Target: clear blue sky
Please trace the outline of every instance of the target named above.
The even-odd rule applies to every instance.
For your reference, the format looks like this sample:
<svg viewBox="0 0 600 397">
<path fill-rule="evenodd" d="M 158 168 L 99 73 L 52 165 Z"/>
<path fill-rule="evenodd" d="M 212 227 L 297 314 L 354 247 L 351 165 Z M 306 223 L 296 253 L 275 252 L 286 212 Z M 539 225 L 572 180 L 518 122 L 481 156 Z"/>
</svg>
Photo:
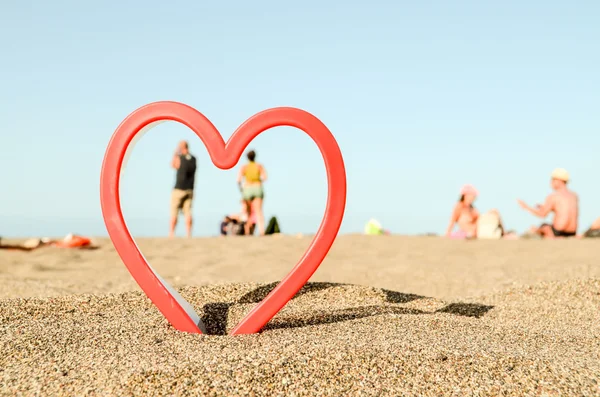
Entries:
<svg viewBox="0 0 600 397">
<path fill-rule="evenodd" d="M 473 183 L 482 193 L 476 204 L 481 211 L 498 207 L 508 227 L 521 231 L 539 221 L 517 207 L 517 197 L 535 205 L 549 193 L 549 173 L 557 166 L 572 172 L 572 186 L 581 196 L 581 231 L 600 215 L 600 187 L 598 183 L 600 136 L 600 8 L 599 1 L 378 1 L 280 2 L 133 1 L 115 2 L 47 1 L 21 2 L 8 0 L 0 5 L 0 41 L 2 50 L 0 97 L 0 168 L 3 182 L 0 197 L 0 236 L 63 235 L 70 232 L 106 236 L 99 200 L 100 168 L 107 143 L 121 120 L 138 107 L 157 100 L 176 100 L 191 105 L 209 117 L 226 138 L 249 116 L 271 106 L 296 106 L 315 114 L 331 129 L 339 143 L 347 166 L 348 200 L 342 232 L 359 232 L 370 217 L 375 217 L 395 233 L 443 232 L 462 183 Z M 128 224 L 135 235 L 167 236 L 169 200 L 175 172 L 168 166 L 177 141 L 188 138 L 199 163 L 195 203 L 196 235 L 216 234 L 221 216 L 239 209 L 235 170 L 221 171 L 213 166 L 202 143 L 181 125 L 165 122 L 145 136 L 134 149 L 122 185 L 122 202 Z M 326 192 L 325 169 L 317 147 L 300 130 L 278 127 L 259 136 L 252 145 L 271 176 L 266 186 L 265 213 L 278 216 L 284 232 L 315 232 L 324 211 Z"/>
</svg>

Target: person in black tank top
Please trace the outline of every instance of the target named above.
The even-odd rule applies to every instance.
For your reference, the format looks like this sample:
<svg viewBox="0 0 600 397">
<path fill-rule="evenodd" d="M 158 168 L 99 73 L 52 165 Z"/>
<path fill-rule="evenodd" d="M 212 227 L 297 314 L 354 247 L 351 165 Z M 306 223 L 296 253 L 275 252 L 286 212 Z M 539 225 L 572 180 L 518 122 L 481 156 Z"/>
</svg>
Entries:
<svg viewBox="0 0 600 397">
<path fill-rule="evenodd" d="M 189 151 L 189 147 L 186 141 L 180 142 L 171 162 L 172 167 L 176 170 L 176 179 L 174 188 L 172 192 L 171 201 L 171 212 L 170 237 L 174 237 L 180 209 L 183 213 L 186 221 L 186 228 L 187 236 L 191 238 L 192 224 L 192 204 L 194 189 L 196 166 L 196 158 Z"/>
</svg>

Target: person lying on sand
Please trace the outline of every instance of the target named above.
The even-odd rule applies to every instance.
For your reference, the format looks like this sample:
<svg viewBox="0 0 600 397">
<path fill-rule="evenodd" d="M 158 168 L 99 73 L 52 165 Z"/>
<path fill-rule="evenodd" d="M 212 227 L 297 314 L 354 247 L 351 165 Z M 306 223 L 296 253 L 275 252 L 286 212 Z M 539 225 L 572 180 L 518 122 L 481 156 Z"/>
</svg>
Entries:
<svg viewBox="0 0 600 397">
<path fill-rule="evenodd" d="M 62 248 L 94 249 L 100 248 L 93 244 L 90 238 L 78 235 L 75 235 L 71 233 L 61 240 L 53 240 L 47 237 L 39 238 L 31 238 L 20 244 L 0 244 L 0 249 L 26 251 L 30 251 L 47 246 L 52 246 Z"/>
<path fill-rule="evenodd" d="M 551 175 L 551 186 L 554 192 L 547 196 L 543 205 L 536 205 L 536 208 L 532 208 L 523 201 L 517 200 L 520 206 L 535 216 L 543 219 L 547 217 L 550 212 L 554 212 L 554 218 L 552 224 L 543 223 L 538 227 L 532 227 L 531 233 L 540 235 L 544 238 L 552 239 L 559 237 L 572 237 L 576 235 L 578 224 L 579 198 L 576 193 L 567 188 L 567 184 L 570 179 L 568 172 L 562 168 L 556 168 Z"/>
</svg>

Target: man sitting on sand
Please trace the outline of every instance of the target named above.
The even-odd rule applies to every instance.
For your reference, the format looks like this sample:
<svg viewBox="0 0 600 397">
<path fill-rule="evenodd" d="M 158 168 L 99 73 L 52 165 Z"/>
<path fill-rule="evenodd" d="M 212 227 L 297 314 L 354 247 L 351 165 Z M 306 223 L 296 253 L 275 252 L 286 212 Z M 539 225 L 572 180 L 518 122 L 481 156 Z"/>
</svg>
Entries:
<svg viewBox="0 0 600 397">
<path fill-rule="evenodd" d="M 550 212 L 554 212 L 554 219 L 552 224 L 543 223 L 541 226 L 532 228 L 531 232 L 540 235 L 544 238 L 552 239 L 558 237 L 572 237 L 576 235 L 578 223 L 578 208 L 579 200 L 577 194 L 571 191 L 567 188 L 567 184 L 570 178 L 568 172 L 562 168 L 556 168 L 551 175 L 551 186 L 554 192 L 547 196 L 545 203 L 534 208 L 529 207 L 524 201 L 518 200 L 519 205 L 524 209 L 536 216 L 545 219 Z"/>
</svg>

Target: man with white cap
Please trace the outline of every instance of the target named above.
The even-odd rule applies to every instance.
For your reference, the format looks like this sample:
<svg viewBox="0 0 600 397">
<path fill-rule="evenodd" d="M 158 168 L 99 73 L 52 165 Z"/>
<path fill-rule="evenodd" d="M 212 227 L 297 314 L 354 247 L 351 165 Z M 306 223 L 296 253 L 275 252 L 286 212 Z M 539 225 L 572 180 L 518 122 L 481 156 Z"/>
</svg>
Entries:
<svg viewBox="0 0 600 397">
<path fill-rule="evenodd" d="M 579 200 L 577 194 L 566 187 L 570 179 L 569 174 L 564 168 L 556 168 L 551 175 L 551 186 L 554 192 L 548 195 L 543 205 L 537 205 L 536 208 L 531 208 L 521 200 L 518 200 L 519 205 L 524 209 L 536 216 L 545 219 L 550 212 L 554 212 L 554 218 L 552 224 L 543 223 L 539 228 L 534 227 L 533 232 L 540 235 L 545 238 L 567 237 L 571 237 L 576 235 L 578 224 L 578 218 Z"/>
</svg>

